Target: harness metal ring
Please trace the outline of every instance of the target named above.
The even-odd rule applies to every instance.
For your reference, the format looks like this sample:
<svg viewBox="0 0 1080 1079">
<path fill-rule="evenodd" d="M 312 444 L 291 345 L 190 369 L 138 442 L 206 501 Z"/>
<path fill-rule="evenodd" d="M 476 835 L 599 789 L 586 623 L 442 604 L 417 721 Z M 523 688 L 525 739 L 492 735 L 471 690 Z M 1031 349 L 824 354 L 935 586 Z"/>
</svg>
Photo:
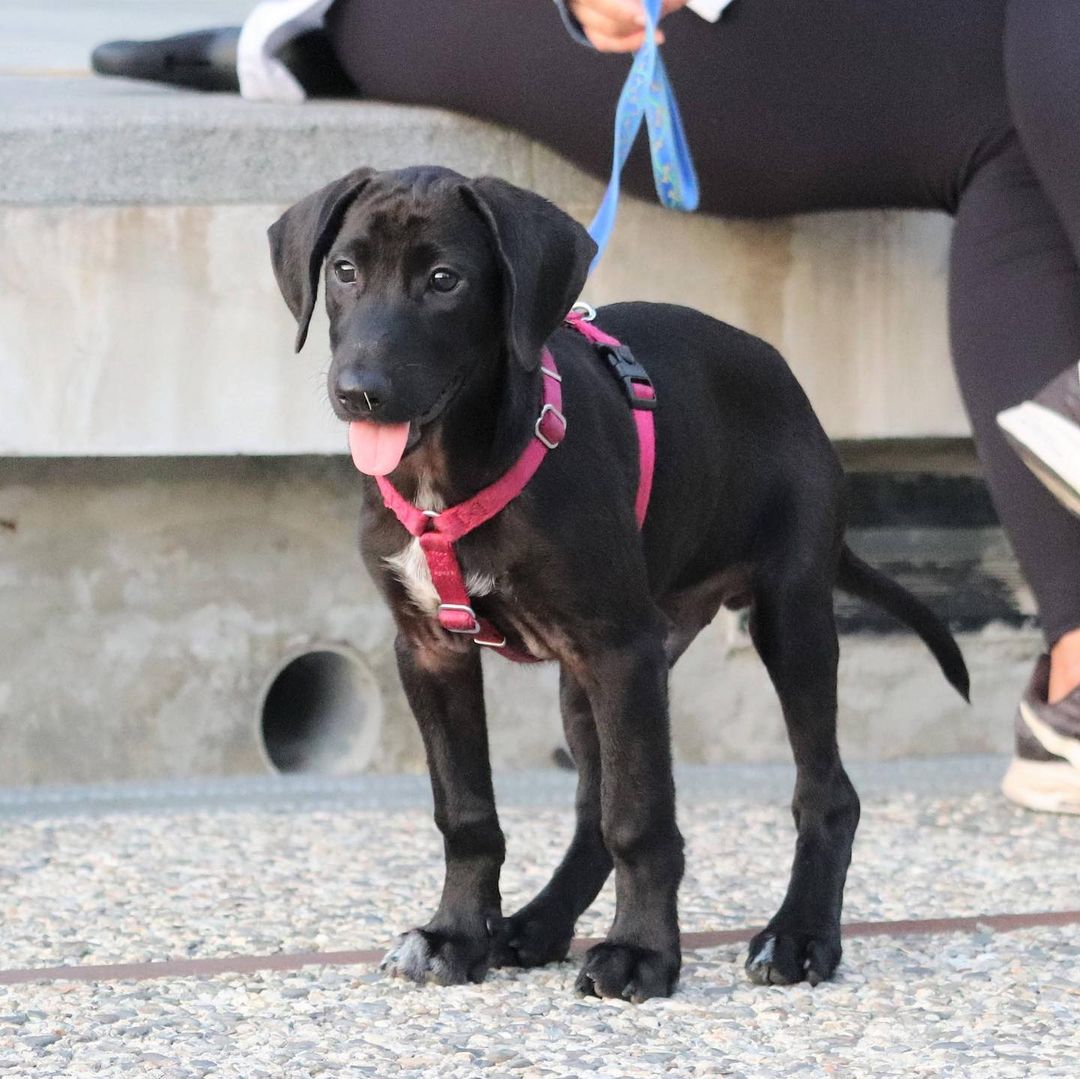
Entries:
<svg viewBox="0 0 1080 1079">
<path fill-rule="evenodd" d="M 472 607 L 467 605 L 444 603 L 440 603 L 437 610 L 440 613 L 445 610 L 452 611 L 459 611 L 467 613 L 473 619 L 473 626 L 463 629 L 455 629 L 444 625 L 441 627 L 448 632 L 466 635 L 474 635 L 480 632 L 481 628 L 478 617 Z"/>
<path fill-rule="evenodd" d="M 575 312 L 580 311 L 582 320 L 586 322 L 594 322 L 597 312 L 593 306 L 583 301 L 579 301 L 571 306 L 571 312 Z"/>
<path fill-rule="evenodd" d="M 567 425 L 565 417 L 554 405 L 546 402 L 543 406 L 534 427 L 534 434 L 539 441 L 550 450 L 557 448 L 561 443 L 561 441 L 550 441 L 541 431 L 541 425 L 546 414 L 553 414 L 562 424 L 564 435 Z"/>
</svg>

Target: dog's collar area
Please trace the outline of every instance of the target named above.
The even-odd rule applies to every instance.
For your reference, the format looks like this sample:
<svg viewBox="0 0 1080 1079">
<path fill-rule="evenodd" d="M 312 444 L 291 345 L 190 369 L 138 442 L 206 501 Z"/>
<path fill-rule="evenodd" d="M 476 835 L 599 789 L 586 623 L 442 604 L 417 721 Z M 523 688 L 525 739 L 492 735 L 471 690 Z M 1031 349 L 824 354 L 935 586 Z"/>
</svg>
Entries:
<svg viewBox="0 0 1080 1079">
<path fill-rule="evenodd" d="M 484 523 L 499 512 L 523 490 L 550 450 L 556 448 L 566 436 L 567 424 L 562 409 L 561 379 L 552 354 L 545 348 L 542 361 L 543 379 L 543 400 L 534 428 L 534 435 L 514 465 L 502 477 L 467 500 L 438 512 L 420 509 L 403 497 L 386 477 L 375 477 L 385 504 L 412 535 L 420 537 L 433 530 L 445 536 L 452 542 Z"/>
<path fill-rule="evenodd" d="M 454 547 L 456 541 L 495 516 L 523 491 L 549 452 L 557 448 L 566 436 L 567 422 L 562 409 L 562 380 L 551 352 L 545 346 L 541 361 L 543 400 L 533 430 L 534 435 L 514 465 L 502 477 L 467 500 L 439 512 L 421 509 L 404 498 L 384 475 L 375 477 L 385 504 L 411 535 L 418 537 L 439 601 L 436 616 L 444 631 L 471 636 L 475 644 L 493 648 L 516 662 L 537 662 L 537 656 L 508 645 L 506 637 L 473 609 Z M 631 406 L 638 438 L 640 459 L 638 491 L 635 500 L 635 513 L 639 529 L 645 521 L 655 465 L 655 439 L 652 413 L 656 406 L 655 390 L 645 370 L 621 342 L 595 327 L 589 318 L 575 310 L 566 317 L 566 323 L 591 342 L 620 380 Z"/>
</svg>

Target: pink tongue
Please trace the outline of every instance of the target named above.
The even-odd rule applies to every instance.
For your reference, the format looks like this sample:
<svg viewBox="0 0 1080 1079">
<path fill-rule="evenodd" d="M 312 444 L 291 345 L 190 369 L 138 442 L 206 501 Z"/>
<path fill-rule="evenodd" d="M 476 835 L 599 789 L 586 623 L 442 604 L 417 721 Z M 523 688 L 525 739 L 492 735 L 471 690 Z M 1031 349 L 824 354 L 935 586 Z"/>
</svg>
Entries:
<svg viewBox="0 0 1080 1079">
<path fill-rule="evenodd" d="M 410 429 L 409 422 L 393 424 L 377 424 L 366 421 L 353 421 L 348 426 L 349 447 L 355 466 L 361 472 L 371 476 L 384 476 L 395 469 L 404 453 Z"/>
</svg>

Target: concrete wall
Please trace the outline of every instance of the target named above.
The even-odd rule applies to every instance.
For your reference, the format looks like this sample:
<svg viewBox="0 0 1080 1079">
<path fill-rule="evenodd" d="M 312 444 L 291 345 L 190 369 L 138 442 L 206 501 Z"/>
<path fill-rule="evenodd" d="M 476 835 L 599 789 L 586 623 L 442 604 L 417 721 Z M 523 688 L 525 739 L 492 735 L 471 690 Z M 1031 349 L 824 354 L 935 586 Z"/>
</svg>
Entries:
<svg viewBox="0 0 1080 1079">
<path fill-rule="evenodd" d="M 304 354 L 292 355 L 294 325 L 277 291 L 268 263 L 265 230 L 281 206 L 0 207 L 0 455 L 286 454 L 339 452 L 344 438 L 324 399 L 326 333 L 321 309 Z M 966 431 L 946 352 L 943 275 L 948 228 L 944 218 L 926 214 L 841 214 L 750 225 L 676 215 L 637 202 L 625 206 L 613 245 L 586 294 L 596 304 L 629 297 L 668 300 L 701 308 L 771 340 L 789 357 L 830 433 L 839 439 L 960 435 Z M 585 220 L 592 201 L 571 207 Z"/>
<path fill-rule="evenodd" d="M 378 701 L 367 701 L 367 714 L 383 713 L 368 766 L 380 771 L 420 768 L 422 749 L 392 668 L 390 619 L 360 565 L 354 542 L 359 496 L 351 466 L 343 459 L 191 459 L 10 461 L 0 463 L 0 784 L 260 772 L 268 769 L 259 731 L 259 698 L 282 660 L 321 641 L 348 645 L 373 676 Z M 977 693 L 970 709 L 949 691 L 920 644 L 907 636 L 846 638 L 842 644 L 841 732 L 847 754 L 872 758 L 1007 748 L 1014 701 L 1039 645 L 1030 633 L 990 629 L 964 641 Z M 673 704 L 676 755 L 686 761 L 787 759 L 788 751 L 775 697 L 755 655 L 731 618 L 721 618 L 698 641 L 675 671 Z M 487 656 L 493 758 L 501 766 L 544 765 L 561 739 L 554 668 L 525 669 Z"/>
<path fill-rule="evenodd" d="M 268 769 L 260 728 L 260 701 L 283 661 L 325 643 L 352 655 L 360 672 L 356 716 L 368 724 L 330 767 L 419 768 L 421 747 L 392 670 L 390 620 L 363 573 L 353 544 L 358 499 L 353 471 L 339 454 L 344 438 L 324 399 L 325 325 L 320 313 L 303 356 L 291 354 L 294 327 L 273 285 L 264 230 L 285 205 L 361 163 L 387 168 L 437 161 L 470 175 L 494 173 L 546 195 L 585 222 L 598 204 L 602 187 L 550 152 L 511 132 L 437 110 L 332 101 L 292 108 L 84 79 L 0 78 L 0 667 L 0 783 L 244 773 Z M 635 298 L 686 302 L 764 336 L 785 351 L 833 437 L 853 440 L 943 437 L 967 432 L 947 360 L 944 301 L 949 222 L 933 214 L 858 213 L 749 224 L 685 216 L 628 200 L 610 249 L 585 298 L 595 303 Z M 978 693 L 974 710 L 955 701 L 919 644 L 904 636 L 845 640 L 841 685 L 843 743 L 849 754 L 872 757 L 1007 748 L 1011 712 L 1037 643 L 1030 633 L 990 629 L 967 648 Z M 695 645 L 676 672 L 673 701 L 676 755 L 687 761 L 784 759 L 789 755 L 772 690 L 736 621 L 722 617 Z M 493 757 L 499 765 L 544 764 L 561 741 L 553 669 L 524 670 L 488 657 Z"/>
</svg>

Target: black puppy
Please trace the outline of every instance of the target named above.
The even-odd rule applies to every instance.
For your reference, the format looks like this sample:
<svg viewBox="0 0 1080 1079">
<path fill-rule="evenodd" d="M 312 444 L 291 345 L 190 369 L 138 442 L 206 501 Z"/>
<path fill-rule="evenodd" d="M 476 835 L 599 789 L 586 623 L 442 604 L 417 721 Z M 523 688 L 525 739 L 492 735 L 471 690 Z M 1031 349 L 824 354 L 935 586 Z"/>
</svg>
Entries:
<svg viewBox="0 0 1080 1079">
<path fill-rule="evenodd" d="M 566 432 L 517 499 L 455 545 L 473 606 L 518 649 L 560 663 L 562 715 L 579 776 L 575 837 L 549 884 L 521 910 L 504 920 L 498 883 L 505 850 L 490 779 L 480 653 L 470 636 L 444 631 L 433 616 L 438 601 L 422 553 L 367 478 L 361 542 L 365 562 L 394 614 L 399 674 L 423 736 L 446 855 L 446 885 L 431 922 L 404 935 L 383 966 L 418 981 L 479 982 L 492 964 L 538 965 L 565 958 L 576 922 L 615 867 L 618 910 L 606 940 L 589 951 L 577 983 L 581 991 L 638 1001 L 674 991 L 681 965 L 676 895 L 684 867 L 671 766 L 667 688 L 669 668 L 721 606 L 749 606 L 751 635 L 778 692 L 798 770 L 793 805 L 798 836 L 789 888 L 780 910 L 749 946 L 748 975 L 759 984 L 827 980 L 841 959 L 839 916 L 860 803 L 839 759 L 836 736 L 837 637 L 833 613 L 833 587 L 873 600 L 914 628 L 933 651 L 950 683 L 967 696 L 967 670 L 953 639 L 934 615 L 900 587 L 859 561 L 844 545 L 843 478 L 839 463 L 802 390 L 779 354 L 764 342 L 687 308 L 647 303 L 618 304 L 600 310 L 596 324 L 628 345 L 655 383 L 657 460 L 651 502 L 642 532 L 633 513 L 639 466 L 637 438 L 626 396 L 591 344 L 562 322 L 583 284 L 595 246 L 580 226 L 543 198 L 500 181 L 429 167 L 382 173 L 362 168 L 302 200 L 269 229 L 275 274 L 304 341 L 324 266 L 333 358 L 327 385 L 335 413 L 361 433 L 352 447 L 359 466 L 389 477 L 403 497 L 432 512 L 460 503 L 505 474 L 533 438 L 542 396 L 541 351 L 548 345 L 561 375 Z"/>
</svg>

